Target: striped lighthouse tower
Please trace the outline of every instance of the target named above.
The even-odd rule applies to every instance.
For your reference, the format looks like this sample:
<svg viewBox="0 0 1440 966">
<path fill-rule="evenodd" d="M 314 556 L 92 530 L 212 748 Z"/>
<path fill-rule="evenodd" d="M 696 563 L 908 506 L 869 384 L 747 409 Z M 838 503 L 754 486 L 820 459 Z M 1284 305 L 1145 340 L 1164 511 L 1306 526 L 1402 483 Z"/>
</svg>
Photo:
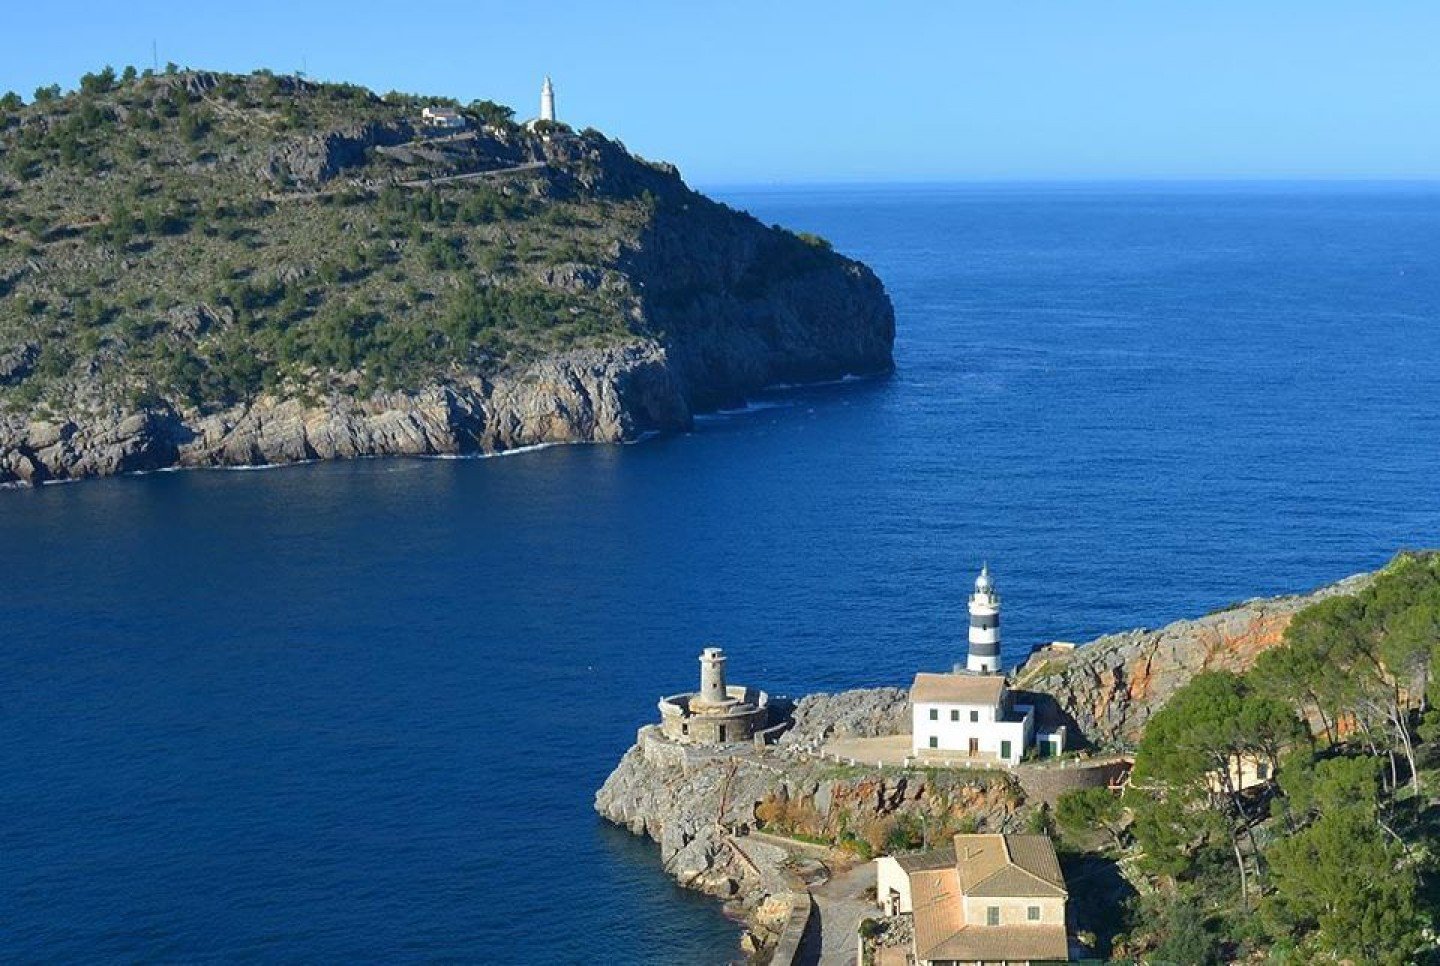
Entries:
<svg viewBox="0 0 1440 966">
<path fill-rule="evenodd" d="M 975 581 L 974 590 L 969 599 L 969 626 L 967 671 L 981 673 L 997 673 L 1000 669 L 999 595 L 995 592 L 986 564 Z"/>
</svg>

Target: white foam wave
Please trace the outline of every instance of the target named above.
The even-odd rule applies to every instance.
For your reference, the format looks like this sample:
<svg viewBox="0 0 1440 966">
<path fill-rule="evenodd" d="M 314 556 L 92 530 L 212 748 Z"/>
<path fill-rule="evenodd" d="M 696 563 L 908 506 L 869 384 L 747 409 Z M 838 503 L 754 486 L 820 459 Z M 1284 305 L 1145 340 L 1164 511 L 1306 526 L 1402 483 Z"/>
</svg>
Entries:
<svg viewBox="0 0 1440 966">
<path fill-rule="evenodd" d="M 477 460 L 512 456 L 567 445 L 577 445 L 569 441 L 536 443 L 492 452 L 455 453 L 445 454 L 419 454 L 420 459 L 448 461 L 462 460 Z"/>
</svg>

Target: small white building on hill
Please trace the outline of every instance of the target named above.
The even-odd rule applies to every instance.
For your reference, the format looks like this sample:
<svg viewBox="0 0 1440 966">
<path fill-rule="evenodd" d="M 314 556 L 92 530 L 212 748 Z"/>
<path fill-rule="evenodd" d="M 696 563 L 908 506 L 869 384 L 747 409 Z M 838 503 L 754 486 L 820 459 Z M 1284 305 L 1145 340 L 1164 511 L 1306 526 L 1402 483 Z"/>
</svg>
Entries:
<svg viewBox="0 0 1440 966">
<path fill-rule="evenodd" d="M 422 109 L 422 124 L 428 128 L 440 130 L 463 130 L 467 125 L 466 119 L 456 109 L 443 106 L 427 106 Z"/>
</svg>

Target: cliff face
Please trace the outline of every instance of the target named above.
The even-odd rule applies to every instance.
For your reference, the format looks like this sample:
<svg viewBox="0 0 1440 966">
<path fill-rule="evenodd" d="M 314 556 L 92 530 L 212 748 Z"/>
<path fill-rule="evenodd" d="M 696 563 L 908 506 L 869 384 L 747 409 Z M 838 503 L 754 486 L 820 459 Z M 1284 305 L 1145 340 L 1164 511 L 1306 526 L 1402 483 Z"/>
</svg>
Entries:
<svg viewBox="0 0 1440 966">
<path fill-rule="evenodd" d="M 269 464 L 382 455 L 434 455 L 500 451 L 544 443 L 624 441 L 646 431 L 683 429 L 690 424 L 690 410 L 683 389 L 658 346 L 643 343 L 613 349 L 576 351 L 542 361 L 517 374 L 488 378 L 474 376 L 412 392 L 381 393 L 363 400 L 335 394 L 318 403 L 268 396 L 212 414 L 185 413 L 167 405 L 136 411 L 115 408 L 76 419 L 29 420 L 0 416 L 0 481 L 41 482 L 166 468 Z"/>
<path fill-rule="evenodd" d="M 736 400 L 762 386 L 833 379 L 847 374 L 889 372 L 894 335 L 893 309 L 878 278 L 867 267 L 697 196 L 692 203 L 663 210 L 648 228 L 639 246 L 627 257 L 626 270 L 652 281 L 641 288 L 641 308 L 648 325 L 657 330 L 696 407 L 706 407 Z"/>
<path fill-rule="evenodd" d="M 1195 675 L 1206 670 L 1246 671 L 1261 652 L 1280 644 L 1285 630 L 1296 612 L 1326 597 L 1356 594 L 1374 580 L 1375 574 L 1359 574 L 1307 594 L 1252 600 L 1200 618 L 1175 622 L 1157 630 L 1138 629 L 1101 637 L 1070 652 L 1037 652 L 1015 673 L 1015 688 L 1049 694 L 1063 716 L 1093 745 L 1126 747 L 1136 745 L 1150 716 Z"/>
<path fill-rule="evenodd" d="M 543 443 L 617 441 L 690 426 L 692 412 L 741 399 L 765 386 L 889 371 L 894 333 L 893 307 L 874 273 L 815 238 L 768 226 L 690 190 L 672 166 L 646 162 L 596 131 L 530 130 L 472 113 L 465 131 L 436 138 L 417 122 L 426 99 L 270 76 L 185 73 L 120 83 L 92 81 L 88 92 L 0 114 L 0 154 L 17 159 L 0 181 L 0 484 L 35 483 L 166 467 L 254 464 L 392 454 L 484 453 Z"/>
</svg>

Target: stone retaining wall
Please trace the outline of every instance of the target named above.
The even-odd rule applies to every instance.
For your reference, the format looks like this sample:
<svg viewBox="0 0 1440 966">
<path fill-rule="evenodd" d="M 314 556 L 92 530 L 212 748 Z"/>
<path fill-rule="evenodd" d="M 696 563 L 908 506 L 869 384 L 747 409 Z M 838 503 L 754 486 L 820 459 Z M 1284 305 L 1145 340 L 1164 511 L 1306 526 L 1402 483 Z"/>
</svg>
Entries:
<svg viewBox="0 0 1440 966">
<path fill-rule="evenodd" d="M 1053 805 L 1060 795 L 1067 791 L 1106 786 L 1124 776 L 1131 766 L 1131 762 L 1127 760 L 1114 760 L 1095 764 L 1082 764 L 1072 767 L 1019 768 L 1013 772 L 1027 798 Z"/>
<path fill-rule="evenodd" d="M 795 966 L 803 961 L 802 957 L 806 950 L 806 934 L 809 929 L 813 915 L 814 900 L 808 892 L 793 894 L 790 914 L 779 938 L 770 962 L 774 966 Z"/>
</svg>

